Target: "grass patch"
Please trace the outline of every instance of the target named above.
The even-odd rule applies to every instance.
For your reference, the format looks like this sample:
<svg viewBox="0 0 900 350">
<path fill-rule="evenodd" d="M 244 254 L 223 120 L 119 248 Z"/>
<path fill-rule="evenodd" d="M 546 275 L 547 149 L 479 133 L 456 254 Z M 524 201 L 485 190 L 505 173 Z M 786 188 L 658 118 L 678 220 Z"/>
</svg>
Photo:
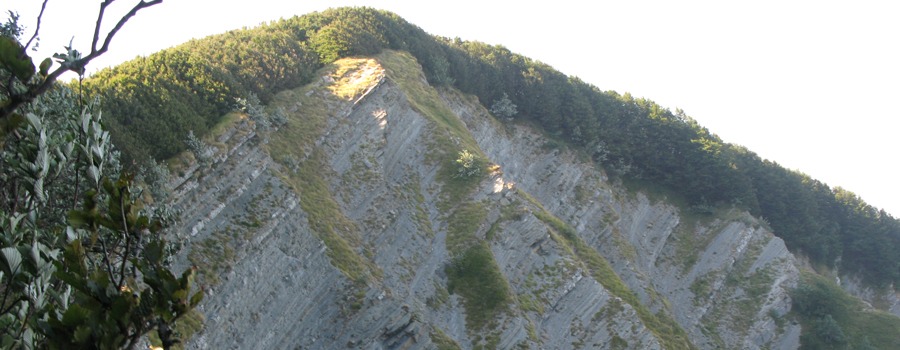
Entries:
<svg viewBox="0 0 900 350">
<path fill-rule="evenodd" d="M 860 301 L 847 293 L 830 279 L 805 270 L 801 275 L 801 281 L 797 288 L 790 293 L 793 299 L 792 312 L 802 325 L 801 349 L 844 349 L 848 348 L 859 349 L 900 349 L 900 318 L 882 311 L 871 309 Z"/>
<path fill-rule="evenodd" d="M 613 242 L 620 253 L 626 259 L 632 262 L 637 262 L 637 252 L 634 246 L 623 236 L 621 232 L 617 226 L 612 226 L 611 230 Z"/>
<path fill-rule="evenodd" d="M 411 180 L 407 182 L 404 188 L 404 193 L 407 203 L 414 203 L 415 206 L 413 214 L 419 231 L 424 233 L 428 237 L 433 237 L 434 233 L 427 209 L 426 208 L 425 198 L 421 190 L 420 178 L 415 175 Z"/>
<path fill-rule="evenodd" d="M 448 233 L 446 239 L 447 248 L 454 257 L 447 269 L 449 293 L 460 295 L 463 299 L 463 304 L 466 310 L 466 320 L 467 328 L 474 333 L 487 328 L 499 313 L 506 311 L 511 299 L 511 294 L 506 280 L 494 259 L 488 243 L 477 238 L 476 233 L 487 217 L 487 211 L 483 203 L 470 203 L 458 207 L 448 219 Z"/>
<path fill-rule="evenodd" d="M 308 216 L 308 220 L 310 227 L 325 244 L 328 248 L 327 254 L 331 260 L 333 265 L 350 279 L 355 281 L 361 278 L 369 278 L 377 274 L 377 268 L 370 262 L 359 254 L 354 247 L 362 247 L 362 241 L 358 235 L 355 223 L 344 215 L 331 193 L 322 172 L 324 165 L 324 153 L 319 149 L 314 149 L 310 158 L 300 164 L 296 172 L 289 174 L 288 182 L 299 195 L 301 207 Z"/>
<path fill-rule="evenodd" d="M 436 350 L 461 350 L 461 346 L 448 336 L 441 330 L 437 328 L 433 328 L 429 335 L 433 344 L 437 346 Z"/>
<path fill-rule="evenodd" d="M 485 236 L 487 241 L 492 241 L 496 235 L 502 231 L 502 224 L 507 221 L 512 221 L 521 220 L 522 216 L 525 212 L 519 205 L 519 202 L 516 200 L 507 205 L 500 207 L 500 215 L 498 219 L 492 223 Z"/>
<path fill-rule="evenodd" d="M 434 284 L 435 290 L 434 295 L 426 299 L 426 305 L 430 307 L 435 310 L 439 309 L 449 301 L 449 292 L 442 284 L 435 281 Z"/>
<path fill-rule="evenodd" d="M 229 129 L 246 118 L 244 114 L 239 112 L 229 112 L 223 117 L 218 120 L 216 124 L 212 126 L 208 132 L 203 138 L 204 141 L 211 142 L 215 141 L 217 138 L 223 134 Z"/>
<path fill-rule="evenodd" d="M 682 273 L 688 272 L 696 263 L 699 258 L 701 252 L 709 245 L 719 232 L 719 228 L 709 227 L 702 235 L 698 229 L 699 227 L 710 224 L 716 216 L 712 215 L 702 214 L 684 210 L 680 211 L 681 221 L 669 239 L 675 239 L 675 259 L 682 269 Z"/>
<path fill-rule="evenodd" d="M 542 316 L 545 312 L 544 305 L 540 300 L 536 300 L 534 295 L 527 293 L 522 293 L 517 296 L 518 304 L 521 310 L 529 312 L 534 312 Z"/>
<path fill-rule="evenodd" d="M 479 203 L 468 203 L 464 205 L 460 205 L 448 218 L 448 233 L 446 239 L 447 248 L 454 256 L 462 253 L 470 246 L 480 242 L 476 236 L 477 231 L 488 215 L 486 204 L 478 202 Z"/>
<path fill-rule="evenodd" d="M 231 227 L 224 230 L 215 232 L 205 239 L 193 244 L 188 255 L 188 259 L 192 265 L 197 267 L 199 271 L 198 284 L 206 286 L 214 286 L 220 283 L 219 277 L 223 272 L 228 270 L 232 267 L 236 260 L 235 237 L 238 232 L 232 232 Z"/>
<path fill-rule="evenodd" d="M 328 70 L 332 73 L 328 75 L 335 81 L 326 88 L 336 97 L 347 100 L 351 100 L 363 94 L 369 87 L 374 85 L 383 77 L 380 66 L 376 60 L 371 58 L 344 58 L 331 65 Z"/>
<path fill-rule="evenodd" d="M 593 194 L 588 187 L 581 184 L 577 184 L 574 189 L 574 198 L 576 202 L 581 205 L 585 204 L 589 201 Z"/>
<path fill-rule="evenodd" d="M 489 247 L 486 242 L 481 242 L 465 249 L 463 253 L 455 258 L 447 269 L 448 277 L 448 292 L 462 296 L 466 312 L 466 320 L 467 328 L 472 331 L 477 331 L 487 328 L 494 321 L 496 316 L 506 311 L 511 300 L 509 287 L 496 262 Z"/>
<path fill-rule="evenodd" d="M 707 274 L 697 278 L 693 282 L 690 287 L 690 291 L 694 294 L 693 302 L 696 307 L 702 305 L 709 296 L 712 286 L 711 284 L 714 282 L 716 276 L 716 272 L 711 272 Z"/>
</svg>

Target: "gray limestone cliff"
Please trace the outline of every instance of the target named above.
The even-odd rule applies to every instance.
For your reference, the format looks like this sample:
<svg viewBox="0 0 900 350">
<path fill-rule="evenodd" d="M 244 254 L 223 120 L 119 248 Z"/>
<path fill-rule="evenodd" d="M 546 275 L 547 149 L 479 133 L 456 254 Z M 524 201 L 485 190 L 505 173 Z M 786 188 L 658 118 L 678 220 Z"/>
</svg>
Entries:
<svg viewBox="0 0 900 350">
<path fill-rule="evenodd" d="M 636 349 L 691 348 L 791 349 L 799 347 L 800 326 L 782 319 L 792 305 L 787 291 L 798 283 L 799 273 L 794 257 L 762 222 L 739 210 L 722 208 L 713 215 L 686 212 L 662 196 L 633 191 L 606 176 L 601 165 L 585 161 L 575 152 L 557 148 L 529 126 L 499 123 L 473 98 L 453 90 L 428 87 L 420 71 L 411 78 L 387 67 L 386 61 L 409 60 L 405 54 L 388 52 L 375 59 L 359 59 L 321 73 L 323 78 L 297 90 L 281 92 L 272 104 L 290 113 L 288 125 L 277 130 L 255 132 L 249 121 L 240 121 L 215 140 L 216 161 L 207 168 L 188 168 L 175 186 L 182 247 L 174 267 L 200 266 L 206 296 L 198 311 L 204 316 L 204 327 L 187 342 L 187 348 L 294 349 L 346 348 L 351 349 L 574 349 L 581 348 Z M 463 202 L 478 212 L 465 235 L 488 249 L 502 279 L 483 283 L 500 286 L 506 298 L 485 324 L 474 323 L 473 303 L 451 288 L 449 271 L 460 254 L 453 244 Z M 432 114 L 435 109 L 465 126 L 464 134 L 450 134 L 449 141 L 471 147 L 470 139 L 493 168 L 470 192 L 460 194 L 453 212 L 441 163 L 435 159 L 441 127 Z"/>
</svg>

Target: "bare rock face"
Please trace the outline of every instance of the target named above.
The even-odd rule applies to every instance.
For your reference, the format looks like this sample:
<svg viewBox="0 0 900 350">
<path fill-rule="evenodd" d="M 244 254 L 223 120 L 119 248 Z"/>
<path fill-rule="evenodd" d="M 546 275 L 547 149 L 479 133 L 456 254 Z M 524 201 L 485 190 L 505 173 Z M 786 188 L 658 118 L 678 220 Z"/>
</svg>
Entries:
<svg viewBox="0 0 900 350">
<path fill-rule="evenodd" d="M 895 286 L 890 286 L 880 289 L 875 289 L 865 285 L 859 281 L 859 279 L 851 275 L 844 275 L 837 281 L 844 290 L 869 304 L 872 308 L 885 311 L 900 317 L 900 293 Z"/>
<path fill-rule="evenodd" d="M 200 266 L 207 294 L 199 310 L 205 318 L 204 328 L 188 341 L 188 348 L 309 349 L 411 349 L 530 348 L 535 349 L 798 348 L 800 328 L 780 318 L 791 309 L 787 292 L 799 279 L 793 255 L 759 221 L 740 211 L 723 209 L 713 215 L 687 213 L 662 198 L 649 198 L 610 181 L 598 165 L 579 160 L 576 154 L 545 146 L 543 137 L 526 126 L 501 124 L 472 98 L 451 90 L 425 91 L 463 123 L 482 153 L 500 169 L 487 176 L 464 200 L 483 209 L 483 219 L 469 233 L 486 244 L 502 277 L 497 283 L 505 289 L 507 304 L 486 324 L 473 328 L 471 303 L 448 289 L 448 268 L 458 256 L 447 242 L 452 232 L 440 164 L 433 159 L 437 126 L 420 101 L 414 102 L 402 79 L 373 61 L 335 78 L 324 79 L 295 92 L 280 95 L 276 102 L 296 116 L 289 127 L 299 127 L 315 98 L 328 114 L 316 135 L 285 154 L 243 123 L 222 137 L 218 161 L 207 169 L 191 169 L 176 188 L 183 247 L 174 267 Z M 658 326 L 669 319 L 691 343 L 677 343 Z M 314 187 L 301 178 L 305 161 L 320 165 L 312 177 L 325 179 Z M 342 80 L 365 85 L 350 97 L 338 97 Z M 324 216 L 311 198 L 337 209 Z M 599 267 L 610 266 L 614 274 L 601 274 Z"/>
<path fill-rule="evenodd" d="M 484 151 L 504 169 L 505 176 L 536 198 L 558 217 L 568 221 L 588 243 L 610 261 L 616 272 L 640 298 L 641 302 L 658 312 L 670 313 L 689 334 L 694 345 L 701 348 L 795 348 L 799 346 L 799 327 L 781 319 L 790 309 L 788 290 L 796 286 L 800 275 L 793 256 L 783 242 L 747 213 L 732 210 L 713 216 L 700 216 L 682 212 L 662 199 L 652 201 L 640 193 L 633 195 L 620 186 L 609 183 L 604 173 L 593 166 L 578 161 L 576 155 L 545 148 L 541 137 L 525 127 L 502 127 L 466 102 L 465 98 L 455 93 L 446 93 L 443 98 L 464 119 Z"/>
</svg>

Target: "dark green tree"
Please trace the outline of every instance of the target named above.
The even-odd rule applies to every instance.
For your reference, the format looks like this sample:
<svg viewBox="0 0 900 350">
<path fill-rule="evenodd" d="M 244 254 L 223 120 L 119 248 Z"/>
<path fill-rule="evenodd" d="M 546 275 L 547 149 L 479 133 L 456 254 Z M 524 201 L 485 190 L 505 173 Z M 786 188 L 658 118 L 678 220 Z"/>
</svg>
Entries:
<svg viewBox="0 0 900 350">
<path fill-rule="evenodd" d="M 815 333 L 823 342 L 830 344 L 842 344 L 846 342 L 846 337 L 838 323 L 834 320 L 830 314 L 827 314 L 815 322 Z"/>
</svg>

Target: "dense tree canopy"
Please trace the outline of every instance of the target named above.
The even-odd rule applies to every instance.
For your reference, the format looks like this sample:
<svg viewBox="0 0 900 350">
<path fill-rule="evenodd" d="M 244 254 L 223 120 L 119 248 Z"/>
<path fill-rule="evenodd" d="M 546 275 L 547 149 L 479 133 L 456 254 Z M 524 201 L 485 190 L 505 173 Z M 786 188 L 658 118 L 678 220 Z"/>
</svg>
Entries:
<svg viewBox="0 0 900 350">
<path fill-rule="evenodd" d="M 113 120 L 110 124 L 114 141 L 130 159 L 166 158 L 186 148 L 182 140 L 189 130 L 203 135 L 225 112 L 234 108 L 234 99 L 256 94 L 265 104 L 276 91 L 308 83 L 316 69 L 341 57 L 373 54 L 385 49 L 405 50 L 415 55 L 432 84 L 451 86 L 478 97 L 488 108 L 493 101 L 507 99 L 518 108 L 514 118 L 539 125 L 550 135 L 584 151 L 615 175 L 659 184 L 680 195 L 691 208 L 707 208 L 717 205 L 735 205 L 765 219 L 790 248 L 808 255 L 813 261 L 856 273 L 872 284 L 883 286 L 900 281 L 900 224 L 895 218 L 870 206 L 850 192 L 827 185 L 762 158 L 750 151 L 723 141 L 680 111 L 673 112 L 651 101 L 599 89 L 576 78 L 565 75 L 544 64 L 516 54 L 501 46 L 431 36 L 392 13 L 364 8 L 341 8 L 270 23 L 257 28 L 238 30 L 198 40 L 105 70 L 84 82 L 87 90 L 102 98 Z"/>
</svg>

